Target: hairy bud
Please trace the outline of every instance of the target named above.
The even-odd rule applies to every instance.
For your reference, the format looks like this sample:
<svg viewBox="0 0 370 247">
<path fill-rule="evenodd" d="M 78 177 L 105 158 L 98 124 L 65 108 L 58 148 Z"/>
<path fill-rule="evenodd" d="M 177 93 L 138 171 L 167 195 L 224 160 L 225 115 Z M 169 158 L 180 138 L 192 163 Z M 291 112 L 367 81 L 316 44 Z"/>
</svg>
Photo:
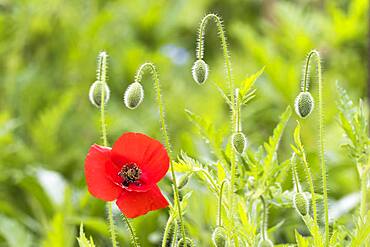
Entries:
<svg viewBox="0 0 370 247">
<path fill-rule="evenodd" d="M 104 103 L 105 105 L 108 101 L 110 97 L 110 92 L 109 88 L 107 84 L 100 81 L 95 81 L 91 86 L 89 92 L 89 99 L 92 104 L 97 107 L 100 107 L 101 105 L 102 94 L 104 91 Z"/>
<path fill-rule="evenodd" d="M 212 240 L 215 246 L 218 247 L 225 247 L 226 245 L 226 240 L 227 242 L 226 235 L 226 231 L 224 227 L 220 226 L 217 226 L 212 235 Z"/>
<path fill-rule="evenodd" d="M 142 101 L 143 101 L 144 95 L 144 91 L 142 86 L 139 82 L 135 82 L 131 84 L 130 84 L 126 90 L 124 96 L 124 103 L 126 107 L 130 109 L 134 109 L 139 106 Z"/>
<path fill-rule="evenodd" d="M 312 96 L 309 92 L 301 92 L 297 97 L 295 101 L 295 110 L 297 114 L 298 115 L 302 118 L 306 118 L 313 110 L 314 106 L 314 100 Z"/>
<path fill-rule="evenodd" d="M 272 247 L 274 246 L 271 240 L 267 239 L 261 239 L 258 244 L 258 247 Z"/>
<path fill-rule="evenodd" d="M 193 78 L 198 84 L 202 84 L 207 80 L 208 76 L 208 70 L 209 72 L 208 66 L 205 62 L 204 60 L 200 59 L 196 61 L 195 62 L 192 68 L 192 72 Z"/>
<path fill-rule="evenodd" d="M 295 193 L 293 199 L 293 203 L 295 208 L 300 215 L 304 216 L 308 214 L 309 212 L 309 202 L 304 193 Z"/>
<path fill-rule="evenodd" d="M 232 146 L 239 154 L 243 154 L 247 145 L 247 140 L 245 136 L 242 132 L 237 132 L 232 135 Z"/>
<path fill-rule="evenodd" d="M 185 240 L 182 238 L 177 242 L 177 247 L 193 247 L 194 245 L 193 241 L 190 238 L 186 237 Z"/>
</svg>

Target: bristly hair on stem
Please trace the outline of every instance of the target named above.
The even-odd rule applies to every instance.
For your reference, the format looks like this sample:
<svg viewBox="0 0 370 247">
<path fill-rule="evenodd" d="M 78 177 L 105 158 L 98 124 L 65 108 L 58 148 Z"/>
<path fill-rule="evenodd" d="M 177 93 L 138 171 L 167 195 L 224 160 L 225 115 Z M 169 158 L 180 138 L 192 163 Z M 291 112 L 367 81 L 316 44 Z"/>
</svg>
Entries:
<svg viewBox="0 0 370 247">
<path fill-rule="evenodd" d="M 237 116 L 235 104 L 235 97 L 234 84 L 232 76 L 232 71 L 230 57 L 227 42 L 226 36 L 222 20 L 218 15 L 212 13 L 205 16 L 202 20 L 199 29 L 197 44 L 196 55 L 197 61 L 203 60 L 204 54 L 204 39 L 207 26 L 210 20 L 213 20 L 216 25 L 223 53 L 226 74 L 227 82 L 228 94 L 231 100 L 230 108 L 231 112 L 231 132 L 232 134 L 236 132 L 237 124 Z M 230 159 L 231 164 L 230 171 L 230 182 L 228 194 L 229 202 L 230 205 L 229 210 L 229 217 L 232 222 L 230 226 L 229 233 L 232 233 L 231 229 L 234 227 L 234 195 L 234 190 L 236 167 L 236 160 L 237 152 L 233 147 L 232 152 Z"/>
<path fill-rule="evenodd" d="M 318 82 L 318 89 L 319 127 L 319 153 L 321 170 L 321 174 L 323 195 L 324 210 L 325 228 L 325 242 L 326 246 L 329 246 L 329 223 L 328 204 L 327 181 L 327 170 L 325 162 L 324 129 L 324 119 L 323 106 L 322 83 L 322 75 L 321 60 L 320 53 L 316 50 L 312 50 L 308 54 L 304 71 L 304 78 L 301 82 L 301 91 L 303 88 L 303 93 L 309 93 L 309 85 L 308 80 L 310 71 L 309 70 L 310 63 L 312 58 L 315 57 L 316 61 L 317 74 Z M 298 96 L 296 100 L 296 108 L 297 114 L 303 118 L 307 117 L 310 113 L 312 109 L 308 112 L 305 108 L 306 106 L 310 106 L 310 100 L 306 100 L 310 97 L 302 97 L 302 92 Z M 313 99 L 312 103 L 311 107 L 313 107 Z M 303 116 L 302 113 L 306 113 Z"/>
<path fill-rule="evenodd" d="M 151 74 L 152 78 L 154 82 L 154 88 L 156 92 L 156 102 L 159 109 L 160 120 L 161 128 L 166 148 L 169 154 L 171 161 L 173 160 L 172 150 L 168 133 L 167 128 L 165 117 L 165 110 L 162 96 L 161 92 L 159 76 L 156 67 L 153 63 L 147 62 L 139 67 L 135 76 L 135 83 L 141 83 L 143 74 L 148 70 Z M 170 167 L 174 192 L 174 207 L 176 207 L 178 212 L 178 216 L 180 225 L 180 229 L 182 236 L 183 241 L 186 241 L 186 237 L 185 226 L 183 220 L 182 211 L 179 196 L 179 192 L 178 190 L 176 177 L 172 161 Z M 170 224 L 167 224 L 166 227 L 170 227 Z M 164 231 L 166 232 L 169 230 L 167 229 Z"/>
</svg>

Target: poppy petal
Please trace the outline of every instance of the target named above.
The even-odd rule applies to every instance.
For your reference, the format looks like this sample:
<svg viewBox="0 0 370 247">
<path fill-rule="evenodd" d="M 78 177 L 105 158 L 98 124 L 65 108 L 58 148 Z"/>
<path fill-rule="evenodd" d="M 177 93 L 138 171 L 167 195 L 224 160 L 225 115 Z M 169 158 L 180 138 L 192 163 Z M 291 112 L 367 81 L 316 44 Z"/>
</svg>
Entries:
<svg viewBox="0 0 370 247">
<path fill-rule="evenodd" d="M 116 203 L 119 208 L 124 215 L 129 218 L 135 218 L 141 215 L 143 215 L 151 211 L 157 210 L 169 206 L 167 201 L 162 194 L 158 186 L 154 185 L 151 189 L 145 192 L 141 192 L 131 191 L 124 190 L 118 198 Z"/>
<path fill-rule="evenodd" d="M 91 147 L 86 157 L 85 162 L 85 175 L 88 188 L 89 192 L 94 196 L 98 198 L 106 201 L 110 201 L 114 200 L 118 197 L 122 190 L 122 188 L 118 186 L 109 179 L 106 172 L 106 167 L 112 165 L 111 158 L 111 149 L 106 147 L 100 146 L 95 144 L 91 146 Z"/>
<path fill-rule="evenodd" d="M 133 184 L 129 186 L 128 190 L 141 191 L 145 191 L 149 189 L 163 178 L 169 169 L 169 158 L 166 150 L 160 142 L 141 133 L 135 133 L 129 132 L 123 134 L 114 144 L 112 150 L 112 159 L 115 164 L 121 165 L 121 167 L 127 163 L 135 163 L 141 170 L 142 174 L 140 183 L 142 188 Z"/>
</svg>

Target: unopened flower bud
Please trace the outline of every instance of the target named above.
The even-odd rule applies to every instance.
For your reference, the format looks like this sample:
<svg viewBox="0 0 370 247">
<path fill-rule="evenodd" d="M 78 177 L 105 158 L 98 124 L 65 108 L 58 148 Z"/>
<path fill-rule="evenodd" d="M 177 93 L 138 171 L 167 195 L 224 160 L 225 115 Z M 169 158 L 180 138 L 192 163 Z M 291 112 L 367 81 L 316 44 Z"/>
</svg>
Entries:
<svg viewBox="0 0 370 247">
<path fill-rule="evenodd" d="M 239 154 L 243 154 L 247 145 L 247 140 L 245 136 L 242 132 L 237 132 L 232 135 L 232 146 Z"/>
<path fill-rule="evenodd" d="M 215 246 L 218 247 L 225 247 L 226 245 L 227 238 L 226 235 L 226 231 L 224 227 L 220 226 L 217 226 L 212 235 L 212 240 Z"/>
<path fill-rule="evenodd" d="M 108 101 L 110 97 L 110 92 L 109 88 L 107 84 L 100 81 L 95 81 L 91 86 L 89 92 L 89 99 L 92 104 L 97 107 L 100 107 L 101 105 L 102 94 L 104 91 L 104 103 L 105 105 Z"/>
<path fill-rule="evenodd" d="M 186 237 L 185 240 L 182 238 L 177 242 L 177 247 L 193 247 L 194 245 L 193 241 L 190 238 Z"/>
<path fill-rule="evenodd" d="M 304 216 L 308 214 L 309 212 L 309 202 L 304 193 L 295 193 L 293 199 L 293 203 L 295 208 L 300 215 Z"/>
<path fill-rule="evenodd" d="M 200 59 L 196 61 L 195 62 L 192 68 L 192 72 L 193 78 L 198 84 L 202 84 L 207 80 L 208 76 L 208 70 L 209 72 L 208 66 L 205 62 L 204 60 Z"/>
<path fill-rule="evenodd" d="M 258 244 L 258 247 L 272 247 L 274 246 L 271 240 L 267 239 L 261 239 Z"/>
<path fill-rule="evenodd" d="M 302 92 L 296 97 L 295 104 L 295 110 L 297 114 L 298 115 L 302 118 L 306 118 L 313 110 L 314 106 L 314 100 L 312 96 L 309 92 Z"/>
<path fill-rule="evenodd" d="M 130 84 L 126 90 L 124 96 L 124 103 L 126 107 L 130 109 L 134 109 L 139 106 L 139 104 L 143 101 L 144 95 L 144 91 L 142 86 L 139 82 L 135 82 L 131 84 Z"/>
</svg>

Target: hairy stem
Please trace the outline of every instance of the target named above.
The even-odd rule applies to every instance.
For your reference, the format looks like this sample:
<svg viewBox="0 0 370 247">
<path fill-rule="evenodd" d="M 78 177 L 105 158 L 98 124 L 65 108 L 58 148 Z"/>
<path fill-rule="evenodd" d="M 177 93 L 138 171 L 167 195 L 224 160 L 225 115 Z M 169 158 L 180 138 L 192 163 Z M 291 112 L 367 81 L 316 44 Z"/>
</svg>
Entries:
<svg viewBox="0 0 370 247">
<path fill-rule="evenodd" d="M 107 62 L 108 56 L 106 52 L 101 52 L 98 57 L 97 79 L 98 81 L 102 82 L 101 87 L 100 112 L 101 132 L 101 137 L 103 144 L 103 146 L 108 146 L 107 135 L 105 116 L 105 97 L 106 97 L 104 88 L 103 87 L 107 82 Z M 111 202 L 107 202 L 108 219 L 111 242 L 113 247 L 117 246 L 115 227 L 112 209 L 113 203 Z"/>
<path fill-rule="evenodd" d="M 222 24 L 221 18 L 214 14 L 207 14 L 202 20 L 200 25 L 199 32 L 196 55 L 198 59 L 203 59 L 204 53 L 204 37 L 207 25 L 209 20 L 213 20 L 217 26 L 218 34 L 219 35 L 224 58 L 225 68 L 227 80 L 227 84 L 231 101 L 231 115 L 232 133 L 234 133 L 237 125 L 236 120 L 234 86 L 232 75 L 231 64 L 224 28 Z M 229 199 L 230 206 L 229 209 L 229 216 L 232 229 L 234 225 L 234 219 L 233 221 L 234 213 L 233 209 L 234 205 L 234 186 L 235 182 L 236 162 L 236 151 L 232 148 L 232 154 L 230 159 L 231 163 L 230 174 Z"/>
<path fill-rule="evenodd" d="M 318 106 L 319 110 L 319 148 L 321 172 L 322 183 L 323 197 L 324 207 L 325 229 L 325 242 L 327 247 L 329 244 L 329 225 L 328 204 L 327 181 L 327 171 L 324 154 L 325 153 L 324 140 L 324 123 L 323 125 L 324 119 L 323 109 L 322 80 L 322 75 L 321 60 L 319 52 L 313 49 L 308 55 L 305 68 L 305 73 L 303 83 L 303 89 L 308 92 L 309 86 L 308 80 L 309 74 L 309 67 L 312 56 L 316 58 L 316 62 L 318 77 L 318 92 L 319 102 Z"/>
<path fill-rule="evenodd" d="M 165 112 L 160 86 L 160 82 L 156 68 L 153 63 L 143 63 L 138 70 L 136 76 L 136 81 L 140 82 L 144 73 L 146 69 L 150 70 L 154 83 L 154 88 L 156 92 L 156 101 L 159 109 L 160 119 L 161 128 L 165 143 L 166 148 L 172 161 L 172 150 L 171 145 L 169 140 L 169 136 L 167 131 L 167 127 L 165 119 Z M 180 202 L 179 197 L 179 193 L 173 164 L 171 161 L 170 167 L 174 192 L 174 201 L 175 207 L 177 207 L 182 236 L 184 243 L 186 243 L 186 239 L 185 226 L 183 220 L 182 211 Z"/>
<path fill-rule="evenodd" d="M 136 234 L 134 229 L 131 224 L 129 219 L 124 215 L 123 216 L 123 217 L 128 227 L 130 234 L 131 234 L 132 244 L 135 247 L 139 247 L 140 245 L 137 240 Z"/>
</svg>

